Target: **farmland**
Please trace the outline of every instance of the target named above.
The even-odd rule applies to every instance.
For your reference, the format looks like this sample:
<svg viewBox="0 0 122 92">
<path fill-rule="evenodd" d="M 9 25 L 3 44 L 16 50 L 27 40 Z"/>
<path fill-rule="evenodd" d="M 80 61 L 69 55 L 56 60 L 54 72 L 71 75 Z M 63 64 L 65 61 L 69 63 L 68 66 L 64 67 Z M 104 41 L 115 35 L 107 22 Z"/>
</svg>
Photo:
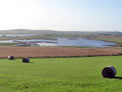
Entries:
<svg viewBox="0 0 122 92">
<path fill-rule="evenodd" d="M 0 92 L 121 92 L 122 88 L 121 86 L 122 82 L 121 80 L 122 74 L 122 66 L 121 68 L 122 63 L 122 61 L 121 63 L 122 57 L 120 56 L 104 56 L 100 57 L 91 57 L 71 58 L 43 58 L 45 59 L 40 58 L 30 59 L 31 62 L 27 64 L 28 63 L 22 63 L 20 58 L 13 61 L 5 59 L 0 59 Z M 104 67 L 110 65 L 114 65 L 117 70 L 117 77 L 119 77 L 120 78 L 112 79 L 107 79 L 102 77 L 101 72 Z"/>
<path fill-rule="evenodd" d="M 26 47 L 12 46 L 8 47 L 10 46 L 0 46 L 0 58 L 7 58 L 8 56 L 12 56 L 10 55 L 17 57 L 15 58 L 26 57 L 31 57 L 35 58 L 42 57 L 47 57 L 45 58 L 50 57 L 74 57 L 89 56 L 105 56 L 120 55 L 122 54 L 122 48 L 120 47 L 100 48 L 85 48 L 69 47 L 34 47 L 30 46 Z"/>
<path fill-rule="evenodd" d="M 122 82 L 121 80 L 122 78 L 122 71 L 121 63 L 122 57 L 121 36 L 120 32 L 92 32 L 62 32 L 50 31 L 44 32 L 46 31 L 32 30 L 11 30 L 11 32 L 10 33 L 3 31 L 2 36 L 0 36 L 0 41 L 4 40 L 25 39 L 55 39 L 58 37 L 74 39 L 75 38 L 82 38 L 108 41 L 117 42 L 118 44 L 113 47 L 100 48 L 88 47 L 72 47 L 64 46 L 60 47 L 60 46 L 56 47 L 56 46 L 52 47 L 46 46 L 45 47 L 41 46 L 10 46 L 16 44 L 14 43 L 1 43 L 0 46 L 0 92 L 121 92 L 122 88 L 121 86 Z M 102 69 L 106 66 L 108 66 L 109 65 L 114 65 L 117 70 L 117 77 L 112 79 L 103 78 L 101 74 Z M 12 33 L 16 35 L 17 34 L 26 34 L 30 33 L 34 34 L 35 33 L 39 35 L 33 36 L 10 36 L 12 37 L 7 36 L 7 35 Z M 22 57 L 30 57 L 30 63 L 22 63 Z M 9 56 L 15 56 L 16 60 L 11 60 L 5 59 Z"/>
</svg>

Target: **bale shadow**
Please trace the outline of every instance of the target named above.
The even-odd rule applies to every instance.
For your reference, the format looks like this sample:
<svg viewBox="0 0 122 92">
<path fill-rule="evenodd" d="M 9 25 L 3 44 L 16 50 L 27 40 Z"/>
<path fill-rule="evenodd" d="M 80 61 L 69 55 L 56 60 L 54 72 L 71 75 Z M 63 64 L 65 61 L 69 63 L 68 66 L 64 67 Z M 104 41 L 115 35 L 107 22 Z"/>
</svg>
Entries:
<svg viewBox="0 0 122 92">
<path fill-rule="evenodd" d="M 122 77 L 117 76 L 119 77 L 107 78 L 110 79 L 117 79 L 122 80 Z"/>
<path fill-rule="evenodd" d="M 114 79 L 118 79 L 122 80 L 122 77 L 117 76 L 119 77 L 114 77 Z"/>
<path fill-rule="evenodd" d="M 30 62 L 28 63 L 24 63 L 26 64 L 32 64 L 36 62 Z M 21 62 L 23 63 L 25 62 Z"/>
<path fill-rule="evenodd" d="M 34 62 L 28 62 L 31 64 L 36 63 Z"/>
</svg>

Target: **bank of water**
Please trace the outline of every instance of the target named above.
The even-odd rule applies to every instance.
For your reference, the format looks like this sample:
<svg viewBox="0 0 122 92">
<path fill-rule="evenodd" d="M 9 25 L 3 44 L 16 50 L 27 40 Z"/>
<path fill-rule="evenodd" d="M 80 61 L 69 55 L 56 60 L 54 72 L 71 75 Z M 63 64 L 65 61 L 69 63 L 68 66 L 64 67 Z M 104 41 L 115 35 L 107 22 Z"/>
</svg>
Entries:
<svg viewBox="0 0 122 92">
<path fill-rule="evenodd" d="M 117 43 L 109 42 L 94 40 L 92 40 L 80 38 L 74 38 L 76 39 L 68 38 L 56 38 L 55 40 L 51 40 L 39 39 L 25 40 L 16 40 L 18 39 L 14 40 L 16 39 L 12 40 L 0 41 L 0 43 L 14 43 L 15 44 L 16 42 L 16 46 L 27 46 L 25 45 L 30 46 L 76 46 L 91 47 L 110 47 L 116 44 Z"/>
</svg>

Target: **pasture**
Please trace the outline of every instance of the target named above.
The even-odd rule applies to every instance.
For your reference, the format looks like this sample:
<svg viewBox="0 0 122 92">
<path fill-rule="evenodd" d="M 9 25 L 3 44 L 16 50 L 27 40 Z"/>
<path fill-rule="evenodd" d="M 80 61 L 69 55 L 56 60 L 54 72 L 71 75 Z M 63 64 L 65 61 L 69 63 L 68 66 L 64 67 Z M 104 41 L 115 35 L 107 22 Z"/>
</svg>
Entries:
<svg viewBox="0 0 122 92">
<path fill-rule="evenodd" d="M 122 78 L 121 80 L 122 74 L 122 56 L 101 56 L 97 57 L 91 57 L 71 58 L 34 58 L 30 59 L 30 63 L 22 63 L 22 59 L 9 60 L 7 59 L 0 59 L 0 92 L 121 92 L 122 88 L 121 83 L 122 85 Z M 114 65 L 117 71 L 117 75 L 116 75 L 118 78 L 111 79 L 103 78 L 101 74 L 102 69 L 106 66 L 108 66 L 109 65 Z"/>
</svg>

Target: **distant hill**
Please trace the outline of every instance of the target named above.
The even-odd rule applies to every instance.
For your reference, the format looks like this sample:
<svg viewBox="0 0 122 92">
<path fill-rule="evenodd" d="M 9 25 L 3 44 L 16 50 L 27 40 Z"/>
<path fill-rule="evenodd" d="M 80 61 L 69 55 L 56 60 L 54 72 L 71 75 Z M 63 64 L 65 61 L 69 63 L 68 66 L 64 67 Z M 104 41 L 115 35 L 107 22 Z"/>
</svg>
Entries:
<svg viewBox="0 0 122 92">
<path fill-rule="evenodd" d="M 73 37 L 71 36 L 77 37 L 75 36 L 81 37 L 85 37 L 83 36 L 87 37 L 88 35 L 88 37 L 90 36 L 103 35 L 108 36 L 112 35 L 110 36 L 114 35 L 121 36 L 122 34 L 122 32 L 110 31 L 109 32 L 105 31 L 95 31 L 91 32 L 85 31 L 62 31 L 48 30 L 38 30 L 24 29 L 15 29 L 11 30 L 0 30 L 0 34 L 32 34 L 47 35 L 51 35 L 64 36 L 68 36 L 66 35 Z"/>
<path fill-rule="evenodd" d="M 37 30 L 23 29 L 15 29 L 11 30 L 0 30 L 0 33 L 5 34 L 29 34 L 27 33 L 31 34 L 35 33 L 36 34 L 40 33 L 38 34 L 42 33 L 46 33 L 51 32 L 49 33 L 54 33 L 56 31 L 50 30 Z"/>
</svg>

